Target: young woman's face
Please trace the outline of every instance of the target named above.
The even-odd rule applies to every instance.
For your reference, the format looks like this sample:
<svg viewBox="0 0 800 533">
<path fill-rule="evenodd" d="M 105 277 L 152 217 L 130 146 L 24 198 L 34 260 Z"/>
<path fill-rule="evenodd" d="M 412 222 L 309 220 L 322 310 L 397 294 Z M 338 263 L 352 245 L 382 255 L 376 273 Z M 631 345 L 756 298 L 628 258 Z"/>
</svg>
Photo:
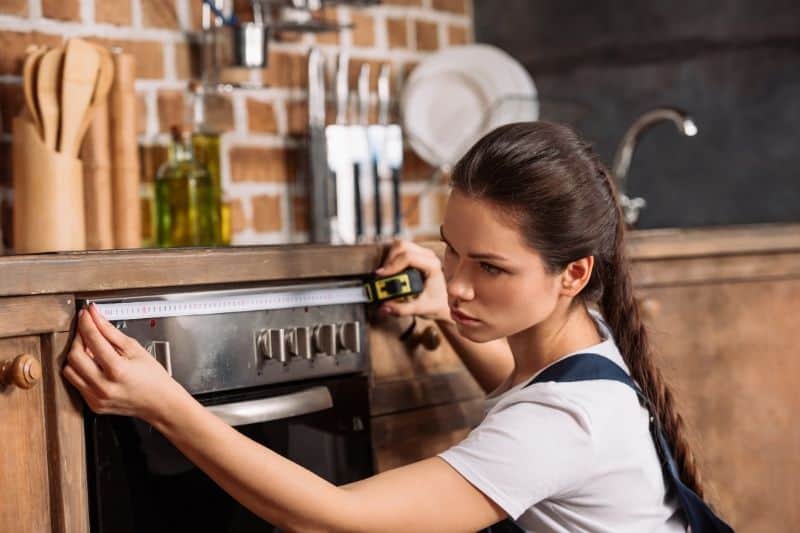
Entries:
<svg viewBox="0 0 800 533">
<path fill-rule="evenodd" d="M 442 228 L 442 239 L 447 245 L 443 266 L 447 287 L 450 310 L 461 334 L 473 341 L 482 342 L 509 336 L 529 328 L 545 320 L 553 311 L 558 300 L 560 283 L 558 274 L 548 273 L 540 256 L 525 243 L 520 233 L 498 214 L 498 208 L 454 190 L 449 199 Z"/>
</svg>

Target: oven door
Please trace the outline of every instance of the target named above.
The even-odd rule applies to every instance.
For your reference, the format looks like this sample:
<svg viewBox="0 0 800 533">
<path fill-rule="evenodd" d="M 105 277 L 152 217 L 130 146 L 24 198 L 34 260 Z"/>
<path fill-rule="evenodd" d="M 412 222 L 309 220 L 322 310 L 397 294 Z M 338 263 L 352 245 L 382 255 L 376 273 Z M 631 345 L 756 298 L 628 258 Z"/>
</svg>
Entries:
<svg viewBox="0 0 800 533">
<path fill-rule="evenodd" d="M 189 461 L 153 428 L 134 418 L 96 415 L 86 411 L 87 449 L 92 533 L 175 532 L 243 533 L 280 531 L 243 508 Z M 217 394 L 197 398 L 243 434 L 337 485 L 344 484 L 373 475 L 374 471 L 369 425 L 367 377 L 359 374 L 331 379 L 305 380 L 298 384 L 274 386 L 229 394 Z"/>
</svg>

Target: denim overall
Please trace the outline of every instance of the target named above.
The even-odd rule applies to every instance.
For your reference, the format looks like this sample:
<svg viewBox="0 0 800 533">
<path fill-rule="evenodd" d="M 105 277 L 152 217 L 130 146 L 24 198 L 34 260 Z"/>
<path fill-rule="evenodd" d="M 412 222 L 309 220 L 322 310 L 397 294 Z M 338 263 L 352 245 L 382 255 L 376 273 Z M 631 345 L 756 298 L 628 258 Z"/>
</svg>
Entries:
<svg viewBox="0 0 800 533">
<path fill-rule="evenodd" d="M 631 377 L 619 366 L 607 358 L 597 354 L 585 353 L 568 357 L 545 369 L 524 387 L 543 382 L 572 382 L 592 380 L 608 380 L 617 381 L 631 387 L 636 393 L 641 404 L 648 408 L 651 415 L 651 432 L 665 472 L 666 481 L 675 491 L 681 508 L 689 525 L 691 533 L 732 533 L 733 529 L 718 517 L 705 502 L 680 480 L 678 469 L 657 419 L 648 401 Z M 491 526 L 482 532 L 486 533 L 518 533 L 524 531 L 509 518 Z"/>
</svg>

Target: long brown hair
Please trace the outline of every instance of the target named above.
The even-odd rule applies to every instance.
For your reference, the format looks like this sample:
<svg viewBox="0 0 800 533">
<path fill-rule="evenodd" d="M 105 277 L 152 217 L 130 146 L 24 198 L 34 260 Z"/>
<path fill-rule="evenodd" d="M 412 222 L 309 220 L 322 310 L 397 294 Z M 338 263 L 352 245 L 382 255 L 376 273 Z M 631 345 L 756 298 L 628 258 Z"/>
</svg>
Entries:
<svg viewBox="0 0 800 533">
<path fill-rule="evenodd" d="M 540 254 L 551 273 L 563 271 L 569 263 L 583 257 L 594 256 L 595 264 L 590 280 L 580 296 L 581 301 L 597 303 L 634 378 L 652 405 L 672 450 L 680 471 L 682 481 L 703 498 L 701 478 L 686 436 L 683 420 L 676 408 L 672 393 L 656 364 L 634 292 L 625 250 L 625 227 L 614 184 L 607 170 L 591 147 L 568 127 L 545 122 L 526 122 L 503 126 L 487 134 L 468 151 L 452 170 L 452 186 L 461 192 L 499 207 L 517 224 L 529 245 Z"/>
</svg>

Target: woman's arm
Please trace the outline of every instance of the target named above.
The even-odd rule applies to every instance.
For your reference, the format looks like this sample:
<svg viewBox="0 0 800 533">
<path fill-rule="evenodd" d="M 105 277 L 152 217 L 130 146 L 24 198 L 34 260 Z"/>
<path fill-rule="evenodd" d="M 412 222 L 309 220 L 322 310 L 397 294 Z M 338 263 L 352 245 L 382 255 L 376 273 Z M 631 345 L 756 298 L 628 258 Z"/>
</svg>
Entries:
<svg viewBox="0 0 800 533">
<path fill-rule="evenodd" d="M 209 412 L 165 372 L 163 368 L 134 340 L 124 335 L 92 308 L 79 316 L 79 331 L 69 355 L 63 375 L 75 385 L 95 412 L 136 416 L 153 425 L 226 491 L 260 517 L 285 529 L 301 531 L 475 531 L 502 519 L 505 513 L 441 459 L 432 458 L 341 487 L 336 487 L 309 471 L 249 439 Z"/>
</svg>

